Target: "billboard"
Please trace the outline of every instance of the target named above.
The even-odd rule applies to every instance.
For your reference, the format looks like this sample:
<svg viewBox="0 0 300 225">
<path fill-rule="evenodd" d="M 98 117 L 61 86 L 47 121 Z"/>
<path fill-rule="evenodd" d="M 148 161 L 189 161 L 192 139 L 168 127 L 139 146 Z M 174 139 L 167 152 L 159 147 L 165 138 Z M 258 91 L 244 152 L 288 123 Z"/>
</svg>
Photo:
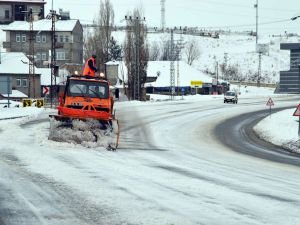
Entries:
<svg viewBox="0 0 300 225">
<path fill-rule="evenodd" d="M 0 76 L 0 94 L 12 94 L 12 82 L 11 77 L 7 76 Z"/>
<path fill-rule="evenodd" d="M 265 54 L 269 54 L 269 44 L 257 44 L 256 48 L 256 52 L 259 53 Z"/>
<path fill-rule="evenodd" d="M 192 86 L 202 87 L 203 83 L 202 81 L 198 80 L 193 80 L 189 83 L 191 83 L 191 87 Z"/>
</svg>

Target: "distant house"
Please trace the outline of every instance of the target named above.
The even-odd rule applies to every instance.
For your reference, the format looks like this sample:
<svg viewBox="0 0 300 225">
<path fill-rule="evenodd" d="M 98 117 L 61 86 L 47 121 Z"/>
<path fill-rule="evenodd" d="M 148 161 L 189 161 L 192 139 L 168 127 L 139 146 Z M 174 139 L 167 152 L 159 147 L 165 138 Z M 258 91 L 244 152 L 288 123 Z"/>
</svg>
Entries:
<svg viewBox="0 0 300 225">
<path fill-rule="evenodd" d="M 191 93 L 210 94 L 214 93 L 215 86 L 213 78 L 196 69 L 181 60 L 179 63 L 179 72 L 177 69 L 177 63 L 175 63 L 174 79 L 175 83 L 175 89 L 176 93 L 183 93 L 187 94 Z M 165 93 L 170 92 L 170 61 L 149 61 L 147 71 L 147 81 L 145 85 L 148 93 Z M 113 79 L 118 78 L 117 86 L 122 87 L 126 87 L 128 82 L 127 75 L 127 68 L 124 62 L 115 62 L 113 63 L 109 63 L 109 67 L 115 67 L 118 69 L 107 69 L 108 74 L 108 78 Z M 193 85 L 193 83 L 200 84 L 199 86 Z M 218 82 L 221 83 L 221 81 Z"/>
<path fill-rule="evenodd" d="M 79 64 L 83 64 L 83 30 L 82 26 L 78 20 L 57 20 L 55 24 L 56 31 L 55 35 L 56 43 L 56 63 L 59 67 L 68 63 Z M 52 21 L 47 19 L 37 21 L 33 22 L 34 37 L 34 46 L 35 62 L 38 67 L 48 67 L 49 59 L 51 57 L 50 53 L 52 41 L 51 29 L 52 27 Z M 7 52 L 23 52 L 27 55 L 29 55 L 29 34 L 30 34 L 28 22 L 20 21 L 15 21 L 3 29 L 6 33 L 6 40 L 3 45 Z"/>
<path fill-rule="evenodd" d="M 127 84 L 127 68 L 124 62 L 116 61 L 110 61 L 112 62 L 107 62 L 106 65 L 107 78 L 111 85 L 115 86 L 119 86 L 125 84 Z M 147 73 L 147 77 L 146 82 L 147 83 L 155 81 L 157 77 L 155 74 L 151 74 Z"/>
<path fill-rule="evenodd" d="M 44 7 L 46 3 L 44 0 L 0 0 L 0 24 L 8 24 L 15 21 L 24 21 L 28 18 L 26 18 L 26 14 L 25 12 L 32 8 L 33 12 L 42 12 L 41 13 L 39 18 L 42 19 L 44 18 Z M 38 19 L 38 13 L 33 14 L 34 21 Z"/>
<path fill-rule="evenodd" d="M 0 76 L 7 76 L 11 77 L 12 83 L 12 89 L 21 92 L 31 98 L 39 98 L 41 95 L 41 82 L 40 77 L 41 75 L 37 68 L 35 68 L 35 74 L 30 76 L 29 73 L 29 64 L 28 66 L 29 61 L 27 57 L 22 53 L 10 53 L 1 53 L 0 68 Z"/>
</svg>

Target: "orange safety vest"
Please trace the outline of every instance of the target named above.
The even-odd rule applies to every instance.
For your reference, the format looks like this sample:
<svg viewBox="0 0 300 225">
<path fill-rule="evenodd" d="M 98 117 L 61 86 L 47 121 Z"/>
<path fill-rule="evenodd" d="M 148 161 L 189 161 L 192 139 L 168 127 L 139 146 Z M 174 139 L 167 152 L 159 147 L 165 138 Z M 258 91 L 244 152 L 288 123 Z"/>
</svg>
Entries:
<svg viewBox="0 0 300 225">
<path fill-rule="evenodd" d="M 88 64 L 89 60 L 92 60 L 94 68 L 96 63 L 96 62 L 94 58 L 92 57 L 86 61 L 85 66 L 83 71 L 83 75 L 86 76 L 93 76 L 94 78 L 95 74 L 95 71 L 90 68 Z"/>
</svg>

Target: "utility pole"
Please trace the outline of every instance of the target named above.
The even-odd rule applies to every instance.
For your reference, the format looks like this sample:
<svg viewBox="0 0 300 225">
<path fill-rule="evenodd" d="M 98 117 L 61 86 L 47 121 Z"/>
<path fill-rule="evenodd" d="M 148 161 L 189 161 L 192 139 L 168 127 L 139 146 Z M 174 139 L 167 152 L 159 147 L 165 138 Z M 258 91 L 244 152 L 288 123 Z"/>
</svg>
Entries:
<svg viewBox="0 0 300 225">
<path fill-rule="evenodd" d="M 227 80 L 227 72 L 228 58 L 228 53 L 225 52 L 224 55 L 224 68 L 223 79 L 226 80 Z"/>
<path fill-rule="evenodd" d="M 258 44 L 258 0 L 256 0 L 256 4 L 254 6 L 256 9 L 256 44 Z"/>
<path fill-rule="evenodd" d="M 257 82 L 257 86 L 260 87 L 261 72 L 261 65 L 262 57 L 262 53 L 263 52 L 259 51 L 259 60 L 258 75 Z"/>
<path fill-rule="evenodd" d="M 171 58 L 170 65 L 170 96 L 171 100 L 174 100 L 175 92 L 175 64 L 174 59 L 175 61 L 174 52 L 174 39 L 173 28 L 171 31 L 171 45 L 170 54 Z"/>
<path fill-rule="evenodd" d="M 299 90 L 299 94 L 300 92 L 300 64 L 298 64 L 299 74 L 298 72 L 298 77 L 299 81 L 298 79 Z M 299 128 L 300 126 L 300 121 L 299 122 Z M 300 120 L 300 116 L 299 119 Z"/>
<path fill-rule="evenodd" d="M 180 89 L 179 91 L 180 85 L 180 65 L 181 55 L 181 51 L 183 48 L 183 40 L 182 33 L 182 29 L 180 26 L 180 39 L 177 43 L 177 50 L 176 54 L 177 62 L 177 94 L 179 97 L 180 93 Z"/>
<path fill-rule="evenodd" d="M 28 97 L 34 97 L 35 99 L 36 95 L 36 91 L 35 76 L 35 60 L 34 43 L 35 37 L 34 39 L 33 20 L 33 16 L 34 14 L 38 14 L 39 18 L 41 16 L 43 12 L 42 7 L 39 12 L 34 12 L 31 7 L 29 10 L 30 11 L 23 11 L 23 13 L 27 14 L 27 18 L 29 25 L 29 50 L 28 54 L 29 64 L 28 62 L 29 67 L 29 71 L 28 88 Z M 33 87 L 33 96 L 31 94 L 31 90 Z M 32 80 L 32 85 L 31 82 L 31 78 Z"/>
<path fill-rule="evenodd" d="M 162 32 L 164 32 L 166 23 L 165 16 L 165 4 L 166 0 L 161 0 L 161 28 Z"/>
<path fill-rule="evenodd" d="M 56 78 L 58 70 L 58 68 L 56 65 L 56 37 L 55 32 L 56 30 L 55 25 L 58 15 L 54 9 L 50 10 L 50 15 L 52 23 L 51 30 L 51 60 L 50 64 L 51 72 L 51 84 L 50 93 L 51 105 L 51 109 L 53 106 L 53 100 L 56 95 Z M 54 88 L 53 86 L 54 84 Z M 53 2 L 52 3 L 53 5 Z"/>
<path fill-rule="evenodd" d="M 134 28 L 134 43 L 135 48 L 134 55 L 134 68 L 133 87 L 133 99 L 136 100 L 141 100 L 141 88 L 140 69 L 140 58 L 141 58 L 140 54 L 140 50 L 141 26 L 144 21 L 145 21 L 145 17 L 141 18 L 137 17 L 133 18 L 132 16 L 125 16 L 125 20 L 129 23 L 129 26 Z"/>
<path fill-rule="evenodd" d="M 31 7 L 28 13 L 29 29 L 30 30 L 29 35 L 29 85 L 28 96 L 30 99 L 31 95 L 31 79 L 32 77 L 33 85 L 33 96 L 35 99 L 35 71 L 34 67 L 35 63 L 34 50 L 34 41 L 33 22 L 33 12 Z"/>
</svg>

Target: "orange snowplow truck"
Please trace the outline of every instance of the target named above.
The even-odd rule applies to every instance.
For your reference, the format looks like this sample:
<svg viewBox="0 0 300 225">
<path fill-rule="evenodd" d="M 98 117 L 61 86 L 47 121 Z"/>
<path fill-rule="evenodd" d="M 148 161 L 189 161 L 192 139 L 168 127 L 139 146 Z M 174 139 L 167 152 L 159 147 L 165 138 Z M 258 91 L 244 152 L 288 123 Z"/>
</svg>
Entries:
<svg viewBox="0 0 300 225">
<path fill-rule="evenodd" d="M 97 120 L 101 126 L 101 130 L 108 130 L 116 134 L 116 139 L 112 148 L 116 148 L 118 144 L 119 138 L 119 127 L 118 122 L 115 118 L 113 110 L 114 102 L 110 90 L 108 81 L 100 77 L 78 76 L 70 76 L 67 80 L 65 89 L 63 93 L 60 97 L 60 103 L 58 107 L 58 115 L 53 115 L 49 117 L 54 117 L 55 120 L 64 122 L 66 126 L 71 126 L 73 120 Z"/>
</svg>

